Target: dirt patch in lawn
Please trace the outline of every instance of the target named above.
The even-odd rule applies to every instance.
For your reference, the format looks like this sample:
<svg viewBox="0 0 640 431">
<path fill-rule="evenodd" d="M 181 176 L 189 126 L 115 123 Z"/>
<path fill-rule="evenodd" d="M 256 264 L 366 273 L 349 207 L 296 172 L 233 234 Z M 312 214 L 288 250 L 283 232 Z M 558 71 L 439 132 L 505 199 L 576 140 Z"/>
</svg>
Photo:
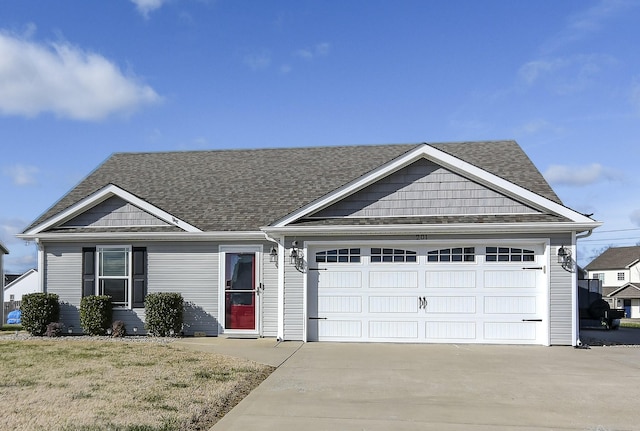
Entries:
<svg viewBox="0 0 640 431">
<path fill-rule="evenodd" d="M 246 360 L 215 354 L 184 350 L 169 343 L 109 341 L 50 340 L 51 339 L 0 340 L 0 393 L 4 404 L 3 413 L 0 417 L 0 429 L 5 430 L 163 431 L 208 429 L 268 376 L 274 368 Z"/>
</svg>

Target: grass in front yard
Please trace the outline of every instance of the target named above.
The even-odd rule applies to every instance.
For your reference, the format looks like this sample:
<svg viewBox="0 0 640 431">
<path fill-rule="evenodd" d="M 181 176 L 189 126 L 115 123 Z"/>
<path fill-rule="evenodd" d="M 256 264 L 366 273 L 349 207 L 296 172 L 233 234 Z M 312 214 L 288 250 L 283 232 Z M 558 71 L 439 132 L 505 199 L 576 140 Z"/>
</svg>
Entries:
<svg viewBox="0 0 640 431">
<path fill-rule="evenodd" d="M 620 323 L 620 327 L 631 328 L 640 328 L 640 322 L 634 322 L 626 321 L 628 322 L 623 321 Z"/>
<path fill-rule="evenodd" d="M 5 324 L 0 327 L 0 332 L 11 332 L 20 331 L 22 330 L 22 326 L 19 324 Z"/>
<path fill-rule="evenodd" d="M 0 392 L 4 405 L 0 421 L 0 430 L 127 431 L 166 431 L 207 429 L 272 372 L 274 368 L 248 361 L 215 354 L 187 351 L 168 344 L 145 342 L 31 339 L 33 340 L 0 340 Z"/>
</svg>

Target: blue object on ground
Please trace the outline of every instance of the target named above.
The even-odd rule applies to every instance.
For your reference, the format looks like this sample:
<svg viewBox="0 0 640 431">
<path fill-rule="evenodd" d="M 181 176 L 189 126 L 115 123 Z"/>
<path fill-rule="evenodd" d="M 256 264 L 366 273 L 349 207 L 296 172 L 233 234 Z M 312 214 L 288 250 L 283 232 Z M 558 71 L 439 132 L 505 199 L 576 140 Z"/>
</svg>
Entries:
<svg viewBox="0 0 640 431">
<path fill-rule="evenodd" d="M 15 310 L 10 312 L 9 311 L 7 318 L 7 324 L 21 324 L 21 311 L 19 310 Z"/>
</svg>

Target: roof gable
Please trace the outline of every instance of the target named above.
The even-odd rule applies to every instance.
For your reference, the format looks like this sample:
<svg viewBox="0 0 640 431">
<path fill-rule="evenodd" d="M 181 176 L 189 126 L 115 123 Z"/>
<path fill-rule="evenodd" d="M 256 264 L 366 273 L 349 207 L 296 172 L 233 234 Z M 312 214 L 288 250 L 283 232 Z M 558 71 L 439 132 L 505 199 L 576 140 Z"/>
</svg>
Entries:
<svg viewBox="0 0 640 431">
<path fill-rule="evenodd" d="M 310 203 L 273 224 L 276 227 L 283 227 L 300 220 L 343 199 L 424 158 L 454 173 L 458 173 L 474 182 L 485 186 L 493 190 L 508 196 L 517 196 L 518 200 L 526 205 L 539 208 L 543 208 L 547 211 L 565 217 L 574 222 L 593 223 L 593 220 L 558 203 L 553 199 L 537 194 L 517 184 L 503 178 L 430 145 L 425 144 L 417 147 L 413 150 L 340 188 Z M 535 171 L 543 183 L 547 184 L 534 166 Z M 527 176 L 534 177 L 533 173 L 527 171 Z M 494 158 L 501 157 L 494 154 Z"/>
<path fill-rule="evenodd" d="M 493 214 L 536 214 L 540 212 L 511 198 L 441 166 L 429 160 L 422 158 L 398 170 L 343 199 L 308 216 L 309 219 L 344 217 L 392 217 L 425 216 L 451 216 Z"/>
<path fill-rule="evenodd" d="M 114 202 L 112 199 L 116 196 L 121 201 L 131 204 L 130 208 L 134 207 L 138 209 L 137 214 L 141 212 L 148 214 L 154 219 L 160 221 L 164 221 L 166 225 L 176 226 L 188 232 L 197 232 L 197 228 L 154 206 L 132 194 L 112 184 L 110 184 L 93 193 L 61 212 L 26 231 L 27 236 L 43 232 L 56 227 L 77 227 L 73 224 L 73 220 L 84 219 L 81 223 L 85 225 L 91 221 L 96 222 L 96 215 L 101 213 L 100 208 L 105 206 L 104 203 L 109 201 Z M 108 213 L 102 216 L 108 219 Z"/>
<path fill-rule="evenodd" d="M 640 246 L 632 246 L 628 247 L 610 247 L 597 257 L 585 267 L 586 270 L 591 271 L 614 269 L 624 269 L 629 267 L 638 262 L 640 258 Z"/>
<path fill-rule="evenodd" d="M 620 299 L 629 299 L 640 298 L 640 286 L 632 283 L 628 283 L 613 291 L 606 296 L 611 297 L 616 297 Z"/>
</svg>

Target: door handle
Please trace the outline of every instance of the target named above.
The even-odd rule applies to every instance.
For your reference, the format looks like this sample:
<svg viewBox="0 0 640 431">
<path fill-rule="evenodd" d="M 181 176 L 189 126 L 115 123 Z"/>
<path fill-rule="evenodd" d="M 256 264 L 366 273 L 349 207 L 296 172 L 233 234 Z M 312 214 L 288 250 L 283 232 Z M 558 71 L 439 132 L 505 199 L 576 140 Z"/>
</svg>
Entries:
<svg viewBox="0 0 640 431">
<path fill-rule="evenodd" d="M 426 297 L 418 297 L 419 310 L 420 309 L 426 309 L 428 303 Z"/>
</svg>

